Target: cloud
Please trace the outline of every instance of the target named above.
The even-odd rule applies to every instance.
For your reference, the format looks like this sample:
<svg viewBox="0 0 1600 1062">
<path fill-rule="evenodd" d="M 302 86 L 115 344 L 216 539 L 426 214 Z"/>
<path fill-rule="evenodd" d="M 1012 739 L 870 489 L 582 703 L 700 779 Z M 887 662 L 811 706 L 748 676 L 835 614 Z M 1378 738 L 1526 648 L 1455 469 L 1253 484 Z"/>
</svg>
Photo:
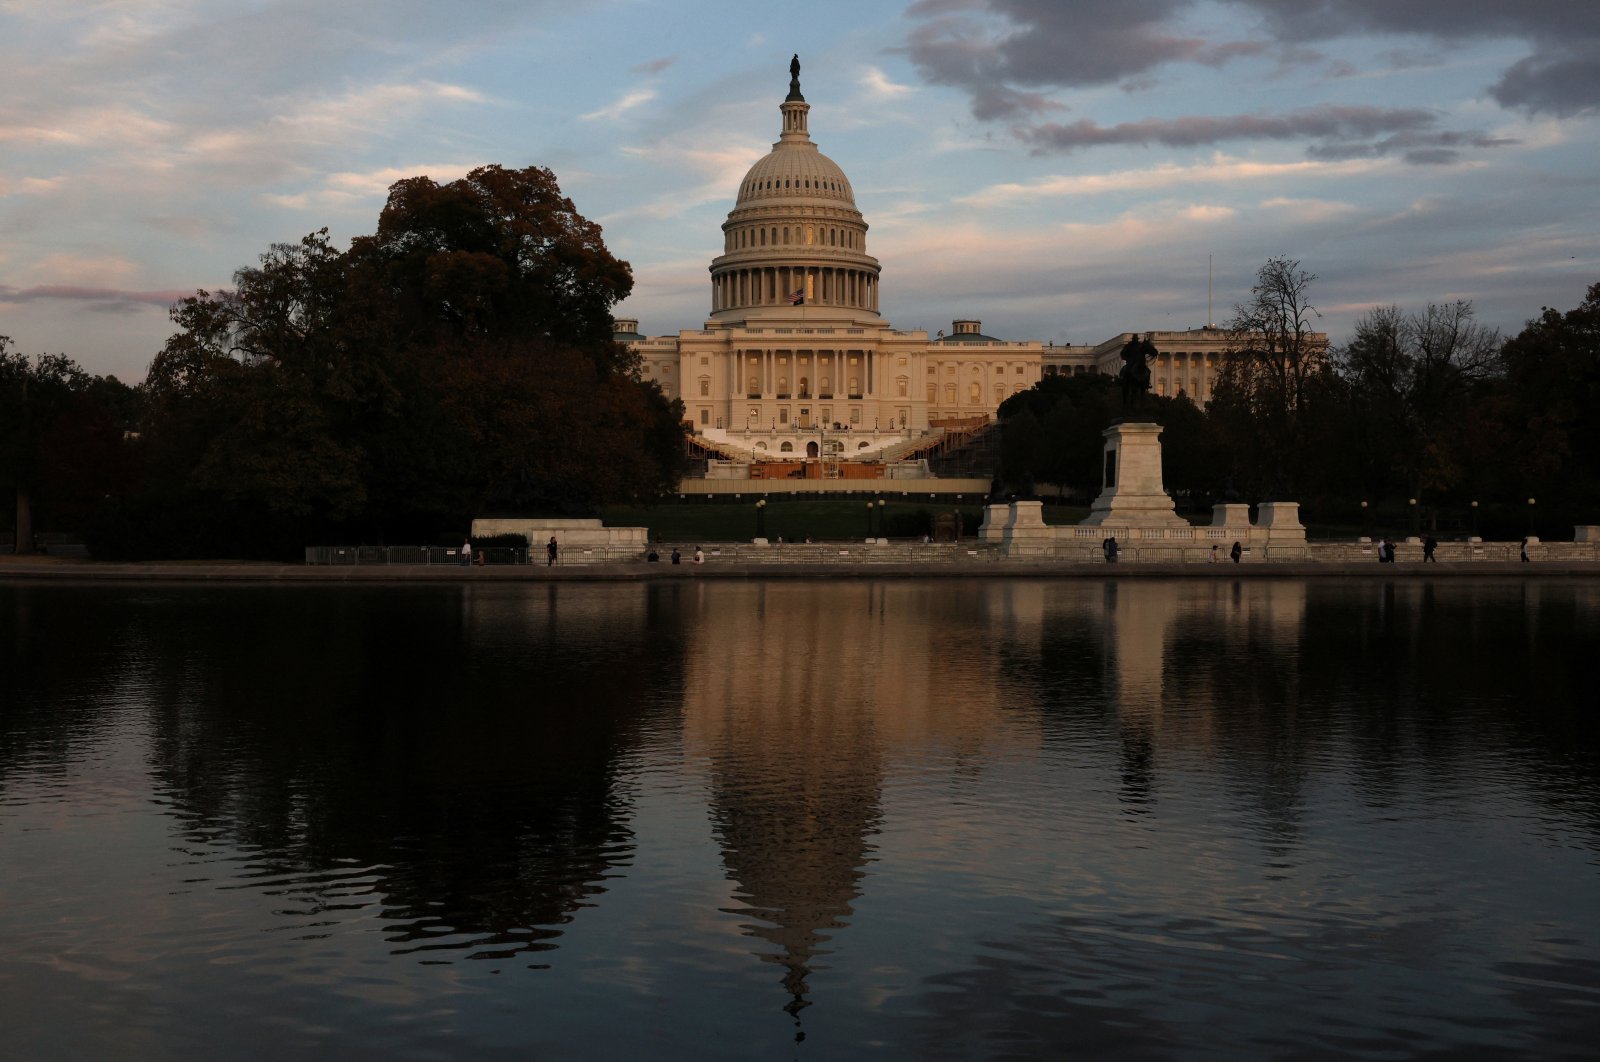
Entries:
<svg viewBox="0 0 1600 1062">
<path fill-rule="evenodd" d="M 663 57 L 637 64 L 630 68 L 630 72 L 639 75 L 656 75 L 666 70 L 676 62 L 678 57 L 674 55 Z"/>
<path fill-rule="evenodd" d="M 871 95 L 882 98 L 900 98 L 912 92 L 911 86 L 895 83 L 879 68 L 868 66 L 858 81 Z"/>
<path fill-rule="evenodd" d="M 654 89 L 639 89 L 627 93 L 608 106 L 580 115 L 580 120 L 591 121 L 601 119 L 616 120 L 629 111 L 656 98 L 657 94 Z"/>
<path fill-rule="evenodd" d="M 904 50 L 926 81 L 960 87 L 970 92 L 973 115 L 983 120 L 1008 118 L 1048 103 L 1040 89 L 1112 84 L 1141 75 L 1171 61 L 1193 61 L 1215 66 L 1265 49 L 1264 42 L 1213 42 L 1178 30 L 1174 19 L 1192 0 L 1082 0 L 1067 5 L 1056 0 L 991 0 L 971 3 L 924 2 L 911 5 L 908 16 L 927 19 L 910 31 Z"/>
<path fill-rule="evenodd" d="M 1389 160 L 1357 159 L 1336 161 L 1320 160 L 1275 163 L 1251 161 L 1218 154 L 1207 162 L 1190 165 L 1167 163 L 1148 168 L 1087 175 L 1057 175 L 1026 183 L 1012 182 L 992 185 L 955 201 L 971 208 L 1011 207 L 1060 198 L 1157 191 L 1201 184 L 1236 184 L 1264 182 L 1280 186 L 1288 181 L 1312 178 L 1347 178 L 1391 168 L 1395 164 Z"/>
<path fill-rule="evenodd" d="M 612 212 L 596 219 L 607 227 L 634 217 L 663 218 L 676 217 L 708 203 L 726 203 L 737 190 L 740 180 L 763 153 L 757 149 L 730 146 L 719 148 L 687 148 L 675 138 L 650 145 L 623 148 L 624 154 L 647 161 L 653 166 L 668 172 L 688 172 L 700 178 L 692 187 L 671 186 L 662 194 L 624 210 Z"/>
<path fill-rule="evenodd" d="M 906 14 L 914 21 L 903 50 L 927 82 L 964 88 L 979 120 L 1011 119 L 1059 89 L 1121 83 L 1142 85 L 1155 70 L 1173 64 L 1225 65 L 1235 60 L 1277 55 L 1282 66 L 1303 65 L 1321 58 L 1308 43 L 1374 35 L 1414 38 L 1423 47 L 1388 51 L 1391 63 L 1413 63 L 1443 47 L 1474 41 L 1519 40 L 1532 52 L 1504 70 L 1486 90 L 1502 107 L 1565 117 L 1600 112 L 1600 4 L 1550 0 L 1316 0 L 1077 0 L 927 0 L 912 5 Z M 1195 34 L 1188 25 L 1225 23 L 1229 8 L 1256 17 L 1255 32 L 1246 39 L 1212 40 Z M 1346 77 L 1349 63 L 1337 60 L 1334 73 Z"/>
<path fill-rule="evenodd" d="M 325 175 L 320 187 L 294 193 L 263 194 L 262 199 L 274 205 L 294 209 L 303 209 L 315 204 L 341 206 L 360 201 L 380 201 L 386 198 L 390 186 L 401 180 L 417 176 L 426 176 L 441 184 L 461 178 L 481 163 L 474 162 L 451 162 L 387 167 L 368 171 L 344 171 Z"/>
<path fill-rule="evenodd" d="M 0 304 L 18 304 L 46 300 L 59 300 L 87 303 L 90 309 L 100 312 L 127 313 L 145 311 L 152 307 L 167 309 L 180 300 L 195 293 L 191 291 L 140 291 L 66 285 L 41 285 L 23 289 L 0 285 Z"/>
<path fill-rule="evenodd" d="M 1269 0 L 1232 0 L 1262 16 L 1265 29 L 1279 40 L 1327 40 L 1374 34 L 1411 36 L 1433 44 L 1504 39 L 1521 40 L 1531 47 L 1531 53 L 1506 69 L 1488 91 L 1504 107 L 1564 117 L 1600 111 L 1600 5 L 1552 0 L 1404 0 L 1320 0 L 1314 4 Z M 1432 61 L 1431 52 L 1389 52 L 1390 62 L 1409 64 Z"/>
<path fill-rule="evenodd" d="M 1415 108 L 1382 108 L 1362 106 L 1322 106 L 1282 113 L 1144 120 L 1105 127 L 1087 119 L 1068 124 L 1055 123 L 1016 127 L 1018 137 L 1037 151 L 1069 152 L 1086 146 L 1159 144 L 1171 147 L 1194 147 L 1228 140 L 1275 139 L 1310 139 L 1344 142 L 1390 133 L 1414 132 L 1427 129 L 1437 121 L 1433 112 Z"/>
</svg>

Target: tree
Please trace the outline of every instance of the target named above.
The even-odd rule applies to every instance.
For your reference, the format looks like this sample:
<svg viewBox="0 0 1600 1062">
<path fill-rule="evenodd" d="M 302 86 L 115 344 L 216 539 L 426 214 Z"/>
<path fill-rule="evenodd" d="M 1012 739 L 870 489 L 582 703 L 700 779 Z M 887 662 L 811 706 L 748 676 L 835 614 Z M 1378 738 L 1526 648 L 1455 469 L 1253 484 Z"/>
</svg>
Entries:
<svg viewBox="0 0 1600 1062">
<path fill-rule="evenodd" d="M 80 531 L 102 498 L 120 488 L 128 474 L 127 449 L 122 443 L 126 420 L 133 407 L 131 390 L 114 379 L 91 377 L 65 355 L 42 355 L 32 359 L 13 351 L 9 337 L 0 336 L 0 487 L 11 489 L 15 498 L 15 552 L 32 553 L 39 513 L 58 527 L 68 520 Z"/>
<path fill-rule="evenodd" d="M 1501 357 L 1506 378 L 1502 412 L 1507 423 L 1510 451 L 1501 454 L 1501 463 L 1515 467 L 1520 481 L 1515 487 L 1538 491 L 1551 501 L 1561 500 L 1581 513 L 1591 513 L 1600 503 L 1600 428 L 1593 411 L 1600 406 L 1600 283 L 1591 285 L 1578 308 L 1564 313 L 1547 307 L 1503 346 Z"/>
<path fill-rule="evenodd" d="M 11 488 L 15 498 L 15 553 L 25 554 L 34 552 L 33 500 L 39 487 L 43 458 L 43 440 L 47 429 L 56 418 L 85 374 L 66 357 L 45 355 L 32 360 L 12 350 L 10 337 L 0 336 L 0 425 L 7 426 L 0 435 L 0 482 Z"/>
<path fill-rule="evenodd" d="M 1229 356 L 1220 373 L 1213 401 L 1228 424 L 1231 444 L 1246 451 L 1245 460 L 1254 467 L 1268 495 L 1284 495 L 1294 487 L 1293 474 L 1306 454 L 1307 411 L 1317 380 L 1327 369 L 1328 337 L 1314 329 L 1313 321 L 1320 316 L 1308 297 L 1315 275 L 1302 269 L 1299 261 L 1280 257 L 1270 259 L 1260 268 L 1249 301 L 1236 305 L 1228 326 Z"/>
<path fill-rule="evenodd" d="M 293 244 L 274 244 L 256 266 L 237 271 L 231 291 L 198 293 L 173 309 L 179 331 L 170 338 L 150 371 L 149 465 L 151 495 L 182 502 L 220 537 L 270 525 L 281 553 L 317 534 L 426 537 L 485 512 L 588 512 L 609 501 L 658 496 L 675 486 L 682 459 L 681 406 L 641 379 L 639 359 L 611 340 L 611 310 L 631 290 L 630 268 L 607 251 L 599 227 L 581 216 L 546 169 L 489 166 L 446 185 L 419 176 L 394 184 L 375 232 L 340 252 L 322 229 Z"/>
<path fill-rule="evenodd" d="M 1459 301 L 1430 305 L 1421 313 L 1406 313 L 1396 306 L 1374 308 L 1358 322 L 1353 338 L 1335 353 L 1338 371 L 1348 385 L 1353 415 L 1366 426 L 1376 451 L 1368 456 L 1375 466 L 1393 465 L 1410 496 L 1420 498 L 1424 490 L 1448 490 L 1459 482 L 1463 476 L 1461 437 L 1474 388 L 1498 372 L 1501 340 L 1497 331 L 1475 322 L 1471 302 Z"/>
</svg>

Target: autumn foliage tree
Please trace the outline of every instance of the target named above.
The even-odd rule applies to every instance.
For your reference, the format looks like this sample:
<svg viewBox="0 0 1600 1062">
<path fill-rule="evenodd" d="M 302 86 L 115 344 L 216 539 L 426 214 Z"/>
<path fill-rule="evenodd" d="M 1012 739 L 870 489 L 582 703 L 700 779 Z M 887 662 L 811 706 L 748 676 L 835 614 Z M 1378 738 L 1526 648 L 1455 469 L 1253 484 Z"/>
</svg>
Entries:
<svg viewBox="0 0 1600 1062">
<path fill-rule="evenodd" d="M 325 230 L 269 249 L 257 266 L 237 271 L 231 291 L 200 292 L 174 307 L 175 332 L 150 367 L 147 504 L 134 523 L 149 523 L 153 510 L 182 511 L 188 526 L 132 552 L 289 553 L 316 535 L 421 539 L 487 512 L 586 513 L 611 500 L 654 497 L 675 486 L 682 452 L 681 408 L 640 376 L 638 359 L 611 340 L 611 310 L 632 288 L 629 266 L 608 253 L 599 227 L 579 214 L 548 169 L 487 166 L 445 185 L 419 176 L 393 185 L 375 233 L 335 248 Z"/>
</svg>

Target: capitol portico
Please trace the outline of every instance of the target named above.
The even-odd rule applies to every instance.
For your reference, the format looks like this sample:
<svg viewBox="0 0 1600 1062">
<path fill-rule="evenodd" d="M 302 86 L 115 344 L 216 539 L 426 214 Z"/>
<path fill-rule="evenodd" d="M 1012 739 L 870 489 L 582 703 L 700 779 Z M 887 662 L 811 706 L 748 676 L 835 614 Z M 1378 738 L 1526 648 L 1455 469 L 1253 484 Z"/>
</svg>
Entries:
<svg viewBox="0 0 1600 1062">
<path fill-rule="evenodd" d="M 709 477 L 760 478 L 770 462 L 795 463 L 781 477 L 859 479 L 918 476 L 917 458 L 947 430 L 971 430 L 993 420 L 1001 401 L 1034 385 L 1045 375 L 1116 372 L 1128 332 L 1095 345 L 1056 345 L 1037 340 L 1006 341 L 983 334 L 978 319 L 955 319 L 948 334 L 894 328 L 880 315 L 880 262 L 868 253 L 869 225 L 857 206 L 848 176 L 809 138 L 809 106 L 800 91 L 798 61 L 792 63 L 789 94 L 782 102 L 779 139 L 742 179 L 723 229 L 723 253 L 711 261 L 711 311 L 703 327 L 652 338 L 639 332 L 637 319 L 617 319 L 614 336 L 638 352 L 645 377 L 685 404 L 685 416 L 702 447 L 716 456 Z M 1187 394 L 1203 406 L 1227 347 L 1226 332 L 1209 327 L 1182 332 L 1155 332 L 1151 338 L 1163 353 L 1151 367 L 1155 394 Z"/>
</svg>

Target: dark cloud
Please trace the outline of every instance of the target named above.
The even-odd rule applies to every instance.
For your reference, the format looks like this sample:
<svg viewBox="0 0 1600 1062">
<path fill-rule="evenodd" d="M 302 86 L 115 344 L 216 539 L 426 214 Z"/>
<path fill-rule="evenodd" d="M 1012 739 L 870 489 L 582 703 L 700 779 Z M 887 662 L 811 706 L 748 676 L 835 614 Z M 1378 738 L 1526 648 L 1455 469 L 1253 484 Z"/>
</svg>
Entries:
<svg viewBox="0 0 1600 1062">
<path fill-rule="evenodd" d="M 127 313 L 144 311 L 153 306 L 166 309 L 195 293 L 191 291 L 136 291 L 63 285 L 45 285 L 22 289 L 0 284 L 0 303 L 20 304 L 42 300 L 66 300 L 86 303 L 88 308 L 97 312 Z"/>
<path fill-rule="evenodd" d="M 653 75 L 658 74 L 670 67 L 676 62 L 678 57 L 674 55 L 659 58 L 640 63 L 630 68 L 631 73 L 643 75 Z"/>
<path fill-rule="evenodd" d="M 1398 155 L 1413 163 L 1453 162 L 1462 147 L 1493 147 L 1511 143 L 1471 133 L 1435 129 L 1437 115 L 1419 108 L 1383 108 L 1359 106 L 1324 106 L 1281 113 L 1153 119 L 1103 126 L 1087 119 L 1071 123 L 1045 123 L 1015 128 L 1019 138 L 1039 152 L 1067 152 L 1086 147 L 1112 145 L 1161 145 L 1171 147 L 1194 147 L 1232 140 L 1311 140 L 1308 154 L 1315 158 L 1336 159 Z"/>
<path fill-rule="evenodd" d="M 1600 111 L 1600 4 L 1588 0 L 1296 0 L 1228 0 L 1261 14 L 1266 32 L 1281 40 L 1322 40 L 1373 33 L 1416 36 L 1428 41 L 1450 43 L 1499 38 L 1523 39 L 1533 52 L 1513 65 L 1487 91 L 1500 105 L 1533 113 L 1547 113 L 1562 117 Z"/>
<path fill-rule="evenodd" d="M 1182 18 L 1206 11 L 1203 0 L 925 0 L 907 8 L 917 22 L 904 49 L 927 82 L 963 87 L 972 97 L 974 114 L 982 120 L 1010 119 L 1023 112 L 1018 95 L 1105 84 L 1137 84 L 1166 63 L 1195 63 L 1219 66 L 1237 59 L 1276 55 L 1282 64 L 1304 64 L 1321 58 L 1308 43 L 1371 34 L 1419 38 L 1421 48 L 1388 53 L 1414 60 L 1434 47 L 1503 37 L 1527 42 L 1532 51 L 1485 89 L 1506 108 L 1565 117 L 1600 111 L 1600 4 L 1590 0 L 1260 0 L 1211 0 L 1211 6 L 1241 9 L 1259 17 L 1257 31 L 1244 40 L 1209 40 L 1184 31 Z"/>
<path fill-rule="evenodd" d="M 1548 113 L 1561 118 L 1600 112 L 1600 41 L 1591 41 L 1576 47 L 1558 49 L 1525 58 L 1514 64 L 1489 91 L 1501 105 L 1534 113 Z"/>
<path fill-rule="evenodd" d="M 1216 62 L 1227 61 L 1213 43 L 1175 34 L 1167 27 L 1172 16 L 1191 0 L 1094 0 L 1065 4 L 1050 0 L 990 0 L 986 3 L 923 2 L 910 7 L 908 14 L 927 19 L 911 31 L 905 51 L 927 81 L 965 88 L 972 96 L 975 115 L 982 119 L 1008 118 L 1020 112 L 1013 94 L 1021 90 L 1116 83 L 1175 60 L 1198 60 L 1210 48 Z"/>
<path fill-rule="evenodd" d="M 1339 160 L 1397 155 L 1409 163 L 1419 165 L 1438 165 L 1452 163 L 1459 159 L 1462 147 L 1491 148 L 1516 144 L 1516 140 L 1455 131 L 1429 131 L 1407 130 L 1382 138 L 1365 142 L 1331 140 L 1313 144 L 1306 150 L 1309 157 L 1325 160 Z"/>
</svg>

